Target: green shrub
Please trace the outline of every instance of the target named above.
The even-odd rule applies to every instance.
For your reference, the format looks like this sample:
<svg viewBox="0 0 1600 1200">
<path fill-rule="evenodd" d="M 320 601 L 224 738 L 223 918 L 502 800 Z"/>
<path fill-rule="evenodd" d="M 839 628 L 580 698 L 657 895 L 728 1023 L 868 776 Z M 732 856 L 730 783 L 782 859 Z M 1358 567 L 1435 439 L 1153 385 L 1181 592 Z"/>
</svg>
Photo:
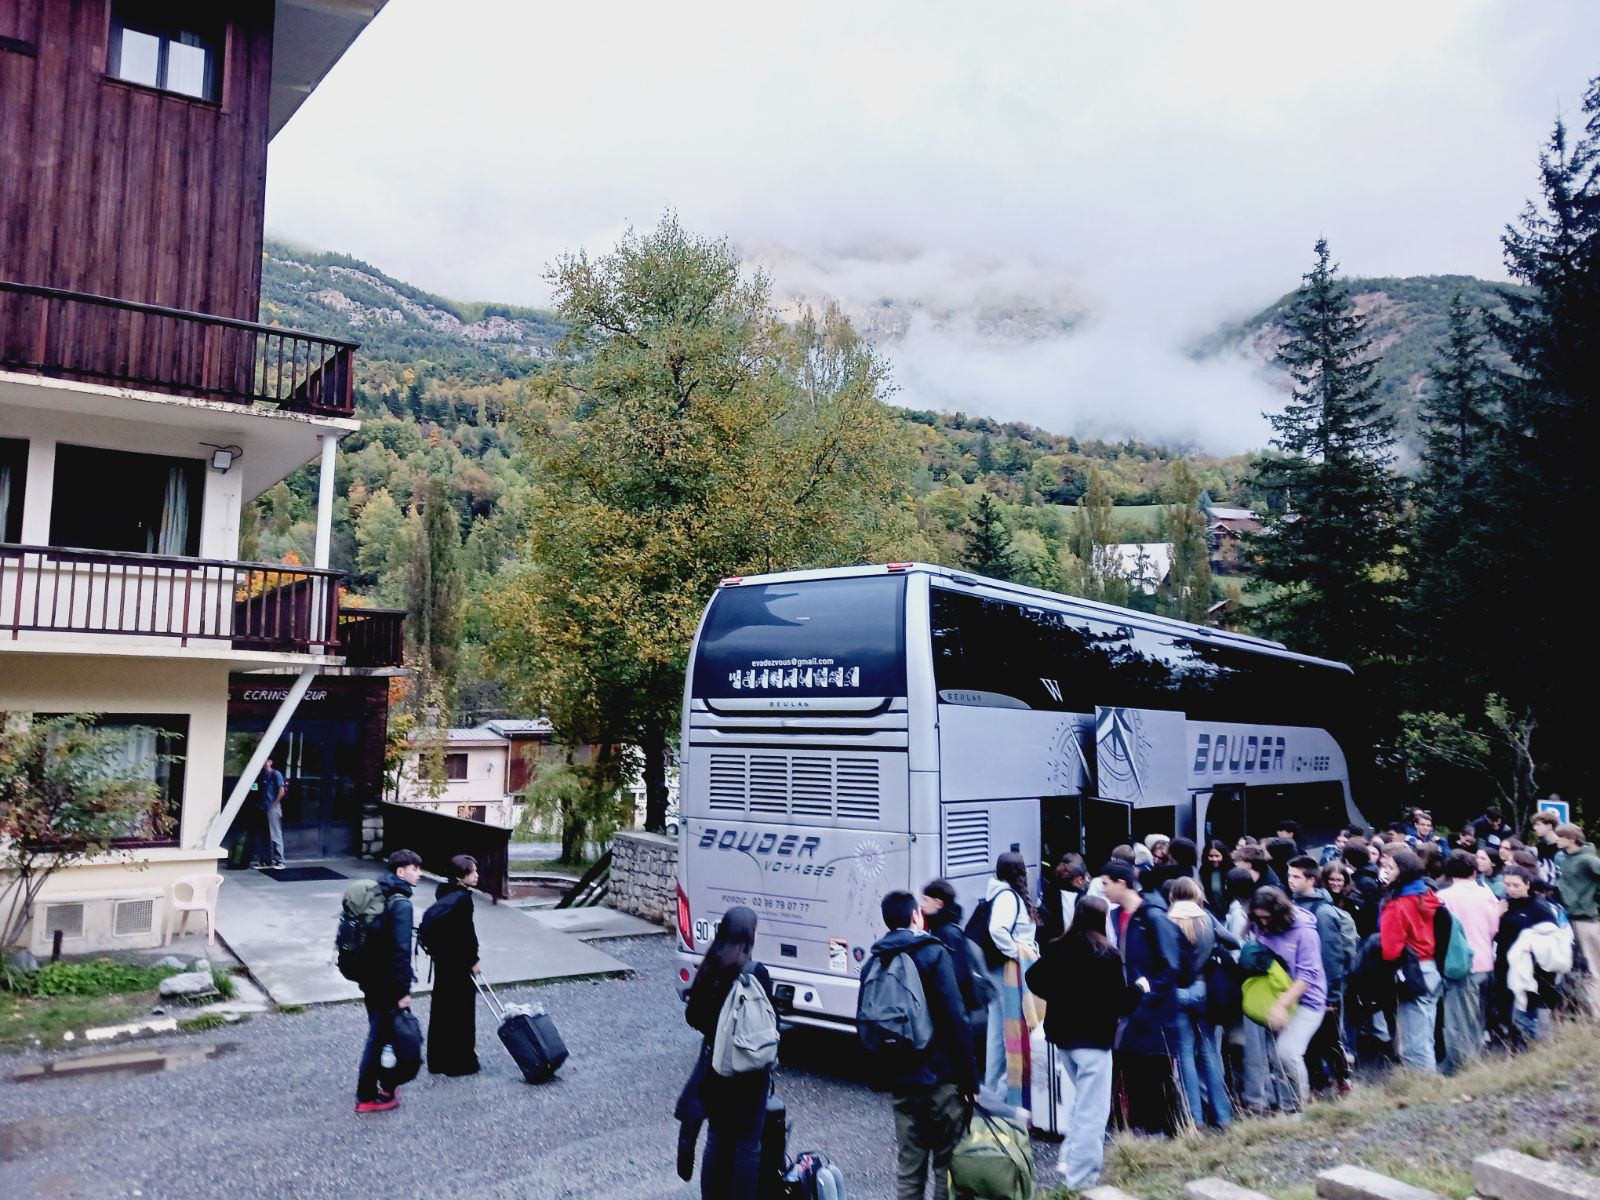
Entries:
<svg viewBox="0 0 1600 1200">
<path fill-rule="evenodd" d="M 177 972 L 170 968 L 149 967 L 120 962 L 107 957 L 85 962 L 53 962 L 41 966 L 33 980 L 33 993 L 42 996 L 99 996 L 152 989 L 158 986 L 161 980 Z"/>
</svg>

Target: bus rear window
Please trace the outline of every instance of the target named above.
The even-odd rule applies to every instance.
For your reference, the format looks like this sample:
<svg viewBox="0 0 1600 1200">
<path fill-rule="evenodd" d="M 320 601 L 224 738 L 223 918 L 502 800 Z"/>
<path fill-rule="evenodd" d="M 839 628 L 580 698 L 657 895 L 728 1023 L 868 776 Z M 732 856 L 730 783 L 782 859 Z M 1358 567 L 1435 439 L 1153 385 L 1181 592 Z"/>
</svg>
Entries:
<svg viewBox="0 0 1600 1200">
<path fill-rule="evenodd" d="M 740 586 L 722 589 L 714 597 L 704 625 L 693 670 L 691 696 L 699 699 L 785 697 L 895 697 L 905 695 L 905 578 L 884 576 Z"/>
</svg>

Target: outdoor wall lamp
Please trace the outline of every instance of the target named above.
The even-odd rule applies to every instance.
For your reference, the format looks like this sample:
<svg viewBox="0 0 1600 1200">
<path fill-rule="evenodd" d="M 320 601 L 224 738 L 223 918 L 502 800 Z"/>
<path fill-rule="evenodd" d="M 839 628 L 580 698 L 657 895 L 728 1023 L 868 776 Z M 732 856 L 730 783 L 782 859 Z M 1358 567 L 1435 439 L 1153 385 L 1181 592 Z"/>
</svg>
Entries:
<svg viewBox="0 0 1600 1200">
<path fill-rule="evenodd" d="M 220 446 L 212 443 L 200 443 L 213 449 L 213 454 L 211 458 L 211 465 L 221 473 L 226 473 L 236 461 L 242 457 L 242 448 L 237 445 Z"/>
</svg>

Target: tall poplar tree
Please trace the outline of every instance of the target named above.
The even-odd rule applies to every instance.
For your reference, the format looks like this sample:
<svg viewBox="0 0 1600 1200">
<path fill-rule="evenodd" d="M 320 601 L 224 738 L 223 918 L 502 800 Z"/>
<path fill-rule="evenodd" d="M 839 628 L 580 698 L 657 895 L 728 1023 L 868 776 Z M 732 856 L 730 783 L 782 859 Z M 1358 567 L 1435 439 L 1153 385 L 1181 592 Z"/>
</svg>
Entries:
<svg viewBox="0 0 1600 1200">
<path fill-rule="evenodd" d="M 460 649 L 463 585 L 460 557 L 461 540 L 457 515 L 442 479 L 428 478 L 420 492 L 421 521 L 412 560 L 409 619 L 414 661 L 423 677 L 416 693 L 422 698 L 434 693 L 444 698 L 447 706 L 454 699 L 456 667 Z"/>
<path fill-rule="evenodd" d="M 1169 505 L 1164 519 L 1165 534 L 1172 547 L 1170 571 L 1166 587 L 1165 606 L 1171 616 L 1196 624 L 1205 624 L 1211 601 L 1212 579 L 1206 517 L 1200 505 L 1201 487 L 1188 462 L 1182 458 L 1174 460 Z"/>
<path fill-rule="evenodd" d="M 1378 661 L 1393 625 L 1391 576 L 1395 541 L 1393 462 L 1394 423 L 1377 396 L 1373 375 L 1376 361 L 1361 317 L 1336 274 L 1325 239 L 1318 239 L 1315 262 L 1285 315 L 1287 338 L 1277 356 L 1294 382 L 1292 397 L 1281 412 L 1265 414 L 1275 433 L 1270 443 L 1282 453 L 1255 460 L 1255 484 L 1277 494 L 1281 501 L 1251 545 L 1256 567 L 1250 586 L 1266 597 L 1254 616 L 1273 634 L 1298 650 L 1359 664 Z"/>
</svg>

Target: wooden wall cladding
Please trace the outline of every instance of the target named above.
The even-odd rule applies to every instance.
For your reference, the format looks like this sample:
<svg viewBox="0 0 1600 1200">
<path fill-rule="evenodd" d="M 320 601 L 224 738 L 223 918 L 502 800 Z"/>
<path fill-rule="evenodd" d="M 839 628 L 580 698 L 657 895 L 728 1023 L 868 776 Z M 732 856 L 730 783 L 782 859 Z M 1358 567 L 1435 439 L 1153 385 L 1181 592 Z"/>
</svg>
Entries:
<svg viewBox="0 0 1600 1200">
<path fill-rule="evenodd" d="M 258 317 L 274 4 L 269 0 L 233 2 L 222 53 L 221 102 L 214 104 L 115 80 L 106 75 L 111 0 L 0 0 L 0 278 L 254 321 Z"/>
</svg>

